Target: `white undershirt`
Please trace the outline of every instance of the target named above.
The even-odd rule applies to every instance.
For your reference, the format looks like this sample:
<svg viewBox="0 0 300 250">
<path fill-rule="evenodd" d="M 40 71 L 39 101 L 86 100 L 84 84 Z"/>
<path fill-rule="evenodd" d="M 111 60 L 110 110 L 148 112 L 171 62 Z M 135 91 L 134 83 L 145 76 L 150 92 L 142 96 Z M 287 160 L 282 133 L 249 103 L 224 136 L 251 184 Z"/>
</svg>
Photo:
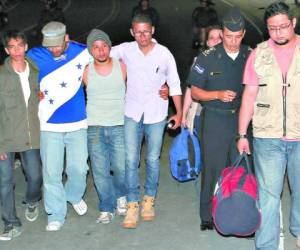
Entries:
<svg viewBox="0 0 300 250">
<path fill-rule="evenodd" d="M 30 89 L 29 78 L 29 66 L 27 61 L 25 61 L 26 63 L 26 67 L 24 71 L 22 72 L 20 72 L 14 71 L 19 75 L 22 88 L 25 102 L 26 104 L 26 108 L 28 105 L 28 101 L 31 93 Z"/>
<path fill-rule="evenodd" d="M 226 52 L 231 59 L 232 57 L 232 60 L 235 60 L 237 57 L 239 53 L 239 50 L 238 52 L 230 53 Z"/>
</svg>

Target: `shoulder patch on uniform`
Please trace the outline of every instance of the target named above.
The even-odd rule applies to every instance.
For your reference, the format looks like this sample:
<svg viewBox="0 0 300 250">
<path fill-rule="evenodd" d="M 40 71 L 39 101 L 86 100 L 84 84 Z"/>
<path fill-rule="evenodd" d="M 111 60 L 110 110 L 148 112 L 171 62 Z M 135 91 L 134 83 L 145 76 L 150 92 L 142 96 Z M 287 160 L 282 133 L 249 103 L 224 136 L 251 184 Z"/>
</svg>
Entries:
<svg viewBox="0 0 300 250">
<path fill-rule="evenodd" d="M 204 56 L 208 56 L 211 52 L 216 50 L 215 47 L 212 47 L 208 49 L 203 51 L 202 53 Z"/>
<path fill-rule="evenodd" d="M 205 70 L 204 68 L 197 63 L 194 65 L 194 69 L 200 74 L 203 74 Z"/>
</svg>

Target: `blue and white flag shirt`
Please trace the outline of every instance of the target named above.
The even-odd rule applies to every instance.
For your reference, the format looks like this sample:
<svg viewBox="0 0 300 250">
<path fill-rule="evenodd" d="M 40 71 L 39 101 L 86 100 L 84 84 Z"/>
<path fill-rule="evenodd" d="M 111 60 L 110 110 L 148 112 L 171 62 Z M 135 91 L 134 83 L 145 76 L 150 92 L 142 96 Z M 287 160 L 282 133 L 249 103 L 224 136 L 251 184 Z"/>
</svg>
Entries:
<svg viewBox="0 0 300 250">
<path fill-rule="evenodd" d="M 64 132 L 69 132 L 78 130 L 83 128 L 87 128 L 86 111 L 84 93 L 82 82 L 82 77 L 84 69 L 90 60 L 90 56 L 85 46 L 74 42 L 69 42 L 68 47 L 64 53 L 58 58 L 54 58 L 50 52 L 44 47 L 33 48 L 28 52 L 28 56 L 37 64 L 40 70 L 39 79 L 39 83 L 40 91 L 44 93 L 44 98 L 40 101 L 39 108 L 39 114 L 41 131 Z"/>
</svg>

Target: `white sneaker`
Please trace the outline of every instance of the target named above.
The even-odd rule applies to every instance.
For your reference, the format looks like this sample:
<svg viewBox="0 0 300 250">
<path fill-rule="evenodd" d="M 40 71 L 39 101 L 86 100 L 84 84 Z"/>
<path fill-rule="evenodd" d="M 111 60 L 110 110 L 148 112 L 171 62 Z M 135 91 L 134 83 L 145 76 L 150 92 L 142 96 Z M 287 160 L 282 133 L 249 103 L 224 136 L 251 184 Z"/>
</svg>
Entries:
<svg viewBox="0 0 300 250">
<path fill-rule="evenodd" d="M 84 200 L 82 200 L 78 203 L 74 204 L 72 202 L 72 205 L 77 214 L 81 216 L 82 215 L 83 215 L 87 212 L 88 208 L 87 205 Z"/>
<path fill-rule="evenodd" d="M 1 235 L 0 233 L 0 241 L 9 241 L 16 237 L 18 237 L 22 232 L 22 228 L 19 226 L 15 226 L 9 229 L 4 229 L 4 231 Z"/>
<path fill-rule="evenodd" d="M 120 196 L 117 200 L 117 204 L 116 213 L 121 216 L 126 216 L 127 212 L 127 201 L 125 196 L 121 197 Z"/>
<path fill-rule="evenodd" d="M 46 231 L 54 231 L 52 232 L 56 231 L 59 231 L 61 228 L 63 224 L 61 222 L 57 221 L 51 221 L 51 223 L 50 221 L 46 227 Z"/>
<path fill-rule="evenodd" d="M 16 159 L 14 163 L 14 169 L 20 168 L 22 165 L 21 161 L 19 160 L 21 159 Z"/>
<path fill-rule="evenodd" d="M 100 216 L 97 218 L 96 223 L 98 223 L 107 224 L 111 222 L 114 217 L 114 214 L 109 212 L 100 212 Z"/>
</svg>

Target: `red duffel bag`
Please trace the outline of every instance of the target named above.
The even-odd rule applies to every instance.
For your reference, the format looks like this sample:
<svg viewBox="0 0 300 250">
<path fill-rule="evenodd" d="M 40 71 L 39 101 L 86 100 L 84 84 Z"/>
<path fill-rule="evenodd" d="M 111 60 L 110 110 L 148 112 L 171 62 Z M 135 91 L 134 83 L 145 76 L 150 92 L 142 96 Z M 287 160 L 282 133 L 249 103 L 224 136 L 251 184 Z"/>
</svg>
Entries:
<svg viewBox="0 0 300 250">
<path fill-rule="evenodd" d="M 233 165 L 224 169 L 218 180 L 215 190 L 212 203 L 212 215 L 216 229 L 223 235 L 247 236 L 252 234 L 259 228 L 261 221 L 261 214 L 257 204 L 258 199 L 256 179 L 251 170 L 247 155 L 245 154 L 240 155 Z M 245 164 L 241 165 L 242 159 Z"/>
</svg>

